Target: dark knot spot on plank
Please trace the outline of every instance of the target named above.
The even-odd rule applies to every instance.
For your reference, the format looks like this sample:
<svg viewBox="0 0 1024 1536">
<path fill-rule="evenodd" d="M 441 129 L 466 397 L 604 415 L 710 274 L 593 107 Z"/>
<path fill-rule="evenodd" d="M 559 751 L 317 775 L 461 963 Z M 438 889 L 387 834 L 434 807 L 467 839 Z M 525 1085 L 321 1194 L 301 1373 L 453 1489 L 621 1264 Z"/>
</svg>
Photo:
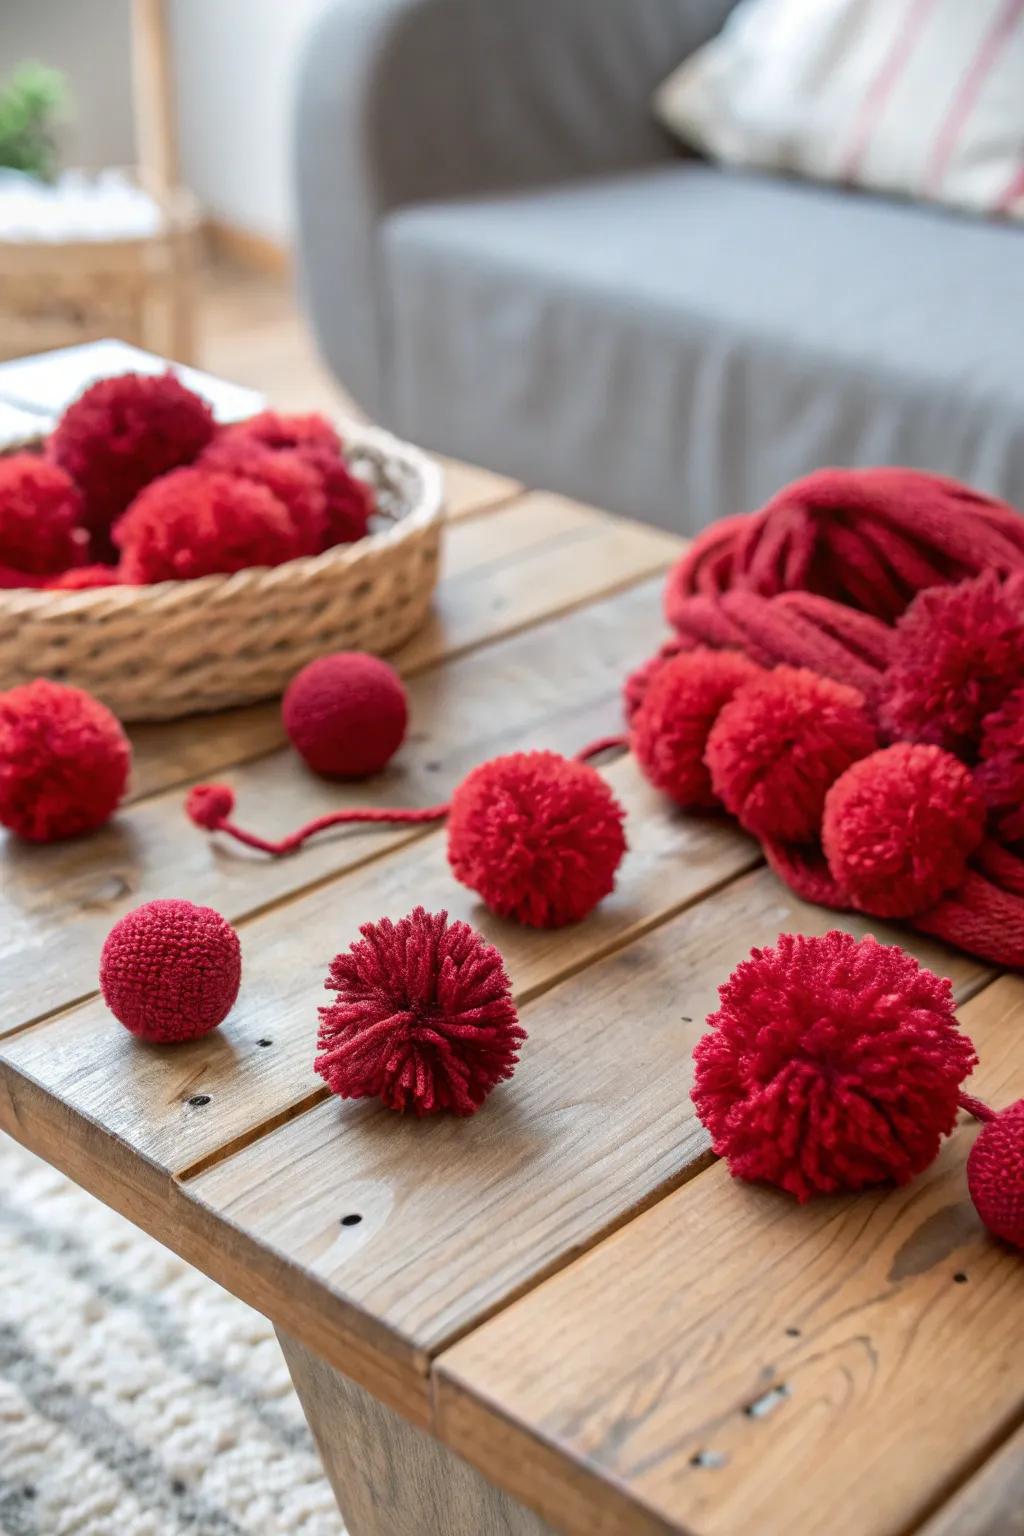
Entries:
<svg viewBox="0 0 1024 1536">
<path fill-rule="evenodd" d="M 357 1213 L 349 1213 L 342 1217 L 340 1222 L 341 1226 L 350 1227 L 360 1224 L 362 1220 L 362 1216 Z"/>
<path fill-rule="evenodd" d="M 187 1104 L 193 1107 L 203 1107 L 211 1102 L 211 1095 L 207 1094 L 196 1094 L 189 1097 Z"/>
</svg>

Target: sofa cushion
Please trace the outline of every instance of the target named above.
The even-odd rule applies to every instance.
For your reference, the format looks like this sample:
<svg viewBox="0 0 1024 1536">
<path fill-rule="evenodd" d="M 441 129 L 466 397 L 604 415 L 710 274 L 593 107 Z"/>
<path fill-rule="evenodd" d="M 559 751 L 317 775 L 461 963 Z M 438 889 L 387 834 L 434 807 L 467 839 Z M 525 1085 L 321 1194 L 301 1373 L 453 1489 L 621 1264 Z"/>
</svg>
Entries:
<svg viewBox="0 0 1024 1536">
<path fill-rule="evenodd" d="M 1024 331 L 1024 230 L 975 222 L 934 210 L 685 162 L 671 162 L 639 172 L 496 197 L 407 207 L 390 216 L 383 229 L 388 306 L 390 420 L 413 439 L 679 531 L 692 531 L 721 514 L 755 506 L 788 479 L 824 464 L 906 463 L 954 474 L 1024 505 L 1024 375 L 1019 340 Z"/>
</svg>

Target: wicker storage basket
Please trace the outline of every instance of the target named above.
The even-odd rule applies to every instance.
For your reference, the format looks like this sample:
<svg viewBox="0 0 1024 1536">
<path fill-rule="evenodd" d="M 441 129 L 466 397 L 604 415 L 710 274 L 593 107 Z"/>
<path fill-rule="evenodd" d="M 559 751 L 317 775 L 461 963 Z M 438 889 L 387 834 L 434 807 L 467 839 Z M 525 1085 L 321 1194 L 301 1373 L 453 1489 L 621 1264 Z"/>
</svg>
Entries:
<svg viewBox="0 0 1024 1536">
<path fill-rule="evenodd" d="M 298 668 L 319 654 L 335 649 L 359 649 L 384 654 L 401 645 L 425 620 L 437 578 L 443 514 L 441 468 L 418 450 L 382 431 L 355 424 L 341 424 L 346 458 L 352 470 L 375 485 L 379 503 L 373 531 L 361 541 L 274 567 L 149 586 L 100 588 L 78 592 L 0 591 L 0 688 L 44 676 L 90 690 L 125 721 L 167 719 L 249 703 L 278 695 Z"/>
</svg>

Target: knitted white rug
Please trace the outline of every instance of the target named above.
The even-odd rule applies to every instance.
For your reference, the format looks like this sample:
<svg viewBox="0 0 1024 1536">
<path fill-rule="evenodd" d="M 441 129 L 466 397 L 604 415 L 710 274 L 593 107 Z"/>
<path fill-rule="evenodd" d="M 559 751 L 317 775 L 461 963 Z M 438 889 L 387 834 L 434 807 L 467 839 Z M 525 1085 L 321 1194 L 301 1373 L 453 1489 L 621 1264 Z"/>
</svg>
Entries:
<svg viewBox="0 0 1024 1536">
<path fill-rule="evenodd" d="M 341 1536 L 342 1526 L 272 1330 L 265 1320 L 0 1133 L 0 1530 L 7 1536 Z"/>
</svg>

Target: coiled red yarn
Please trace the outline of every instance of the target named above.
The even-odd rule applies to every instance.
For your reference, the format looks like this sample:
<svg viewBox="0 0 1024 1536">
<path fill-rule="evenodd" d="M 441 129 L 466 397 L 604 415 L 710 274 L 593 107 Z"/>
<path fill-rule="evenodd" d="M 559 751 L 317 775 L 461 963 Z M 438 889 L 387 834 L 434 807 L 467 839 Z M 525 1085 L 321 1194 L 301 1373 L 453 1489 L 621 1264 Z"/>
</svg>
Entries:
<svg viewBox="0 0 1024 1536">
<path fill-rule="evenodd" d="M 450 922 L 446 912 L 431 914 L 419 907 L 395 924 L 387 918 L 361 927 L 362 937 L 332 961 L 326 987 L 338 994 L 336 1002 L 321 1008 L 316 1070 L 333 1092 L 343 1098 L 377 1097 L 388 1109 L 423 1116 L 444 1112 L 473 1115 L 497 1084 L 512 1077 L 526 1033 L 520 1024 L 500 952 L 464 921 Z"/>
<path fill-rule="evenodd" d="M 927 1167 L 956 1122 L 960 1085 L 977 1061 L 971 1042 L 957 1029 L 951 983 L 933 976 L 901 949 L 834 930 L 818 938 L 783 933 L 774 947 L 753 950 L 719 989 L 720 1007 L 708 1020 L 709 1030 L 694 1049 L 693 1105 L 735 1177 L 770 1182 L 803 1201 L 816 1194 L 850 1191 L 888 1182 L 903 1184 Z"/>
</svg>

